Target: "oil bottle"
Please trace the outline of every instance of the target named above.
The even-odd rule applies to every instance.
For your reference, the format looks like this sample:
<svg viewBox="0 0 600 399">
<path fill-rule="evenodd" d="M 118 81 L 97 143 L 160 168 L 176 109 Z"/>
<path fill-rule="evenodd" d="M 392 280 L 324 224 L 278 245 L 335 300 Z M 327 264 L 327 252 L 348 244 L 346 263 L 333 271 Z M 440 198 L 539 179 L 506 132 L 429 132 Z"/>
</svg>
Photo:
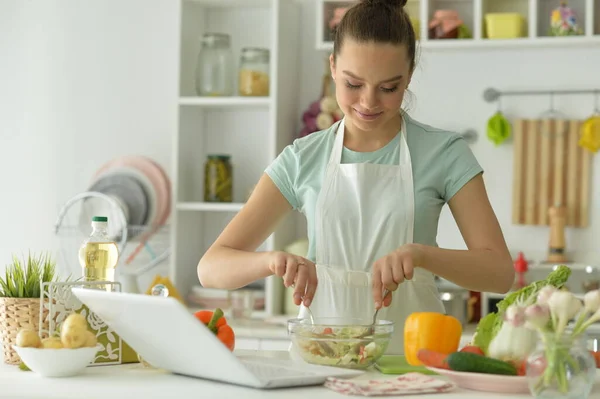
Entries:
<svg viewBox="0 0 600 399">
<path fill-rule="evenodd" d="M 118 247 L 115 241 L 110 238 L 108 232 L 108 218 L 104 216 L 94 216 L 91 223 L 92 231 L 90 235 L 81 245 L 79 251 L 79 262 L 83 270 L 83 277 L 85 281 L 102 281 L 115 282 L 115 272 L 119 259 L 119 254 Z M 107 290 L 110 290 L 111 285 L 107 285 Z"/>
</svg>

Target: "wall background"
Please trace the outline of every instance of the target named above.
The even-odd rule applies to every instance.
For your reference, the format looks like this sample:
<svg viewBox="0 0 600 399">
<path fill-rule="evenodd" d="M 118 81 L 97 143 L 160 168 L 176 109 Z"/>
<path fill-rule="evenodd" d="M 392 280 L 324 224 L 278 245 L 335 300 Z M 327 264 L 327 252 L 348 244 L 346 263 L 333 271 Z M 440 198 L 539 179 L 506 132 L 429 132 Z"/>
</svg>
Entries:
<svg viewBox="0 0 600 399">
<path fill-rule="evenodd" d="M 71 196 L 85 189 L 94 171 L 111 158 L 125 154 L 140 154 L 153 157 L 171 174 L 171 140 L 176 124 L 177 53 L 178 17 L 175 5 L 168 1 L 154 1 L 151 8 L 144 0 L 70 2 L 58 0 L 34 1 L 3 0 L 0 4 L 0 268 L 10 261 L 11 253 L 24 254 L 29 250 L 56 250 L 58 243 L 52 229 L 59 207 Z M 471 147 L 484 168 L 490 198 L 512 252 L 524 251 L 528 258 L 542 258 L 546 252 L 549 235 L 547 228 L 513 226 L 511 222 L 512 168 L 512 145 L 495 147 L 485 137 L 486 122 L 497 107 L 482 100 L 483 91 L 490 86 L 505 90 L 515 89 L 600 87 L 600 51 L 584 48 L 544 48 L 427 50 L 422 52 L 411 89 L 416 94 L 409 110 L 414 117 L 434 126 L 459 131 L 476 129 L 480 139 Z M 319 95 L 326 54 L 315 50 L 315 0 L 303 0 L 301 9 L 304 29 L 298 43 L 302 64 L 298 130 L 303 109 Z M 567 245 L 575 261 L 600 263 L 597 238 L 600 234 L 600 213 L 597 200 L 591 208 L 591 228 L 567 231 Z M 543 96 L 503 100 L 504 112 L 510 117 L 535 117 L 549 108 L 549 100 Z M 587 118 L 593 112 L 593 98 L 589 96 L 556 97 L 555 107 L 575 118 Z M 439 245 L 451 248 L 464 248 L 464 243 L 449 212 L 444 208 L 439 228 Z M 600 161 L 595 156 L 592 189 L 593 198 L 600 198 Z"/>
</svg>

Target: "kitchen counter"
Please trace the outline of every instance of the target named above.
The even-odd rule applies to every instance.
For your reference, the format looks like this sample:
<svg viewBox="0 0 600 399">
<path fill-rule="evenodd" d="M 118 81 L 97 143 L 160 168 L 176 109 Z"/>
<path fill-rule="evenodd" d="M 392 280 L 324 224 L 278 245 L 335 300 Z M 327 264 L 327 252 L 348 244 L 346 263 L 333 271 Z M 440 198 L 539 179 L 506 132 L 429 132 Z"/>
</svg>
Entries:
<svg viewBox="0 0 600 399">
<path fill-rule="evenodd" d="M 179 399 L 194 398 L 231 398 L 242 397 L 246 399 L 278 398 L 292 399 L 349 398 L 349 396 L 339 394 L 322 386 L 262 390 L 174 375 L 164 371 L 150 368 L 145 368 L 139 364 L 116 366 L 101 366 L 89 367 L 80 375 L 75 377 L 50 379 L 43 378 L 32 372 L 20 371 L 16 366 L 0 365 L 0 397 L 9 398 L 46 399 L 50 398 L 121 399 L 142 398 L 146 399 L 175 397 Z M 419 395 L 419 398 L 430 398 L 451 399 L 474 398 L 499 399 L 507 398 L 520 399 L 531 398 L 531 395 L 509 395 L 466 390 L 458 388 L 452 392 L 439 394 Z M 239 357 L 265 356 L 280 359 L 288 358 L 287 351 L 235 351 Z M 376 379 L 395 378 L 391 375 L 385 375 L 373 370 L 355 378 L 362 379 Z M 590 398 L 600 394 L 600 372 L 598 370 L 594 389 Z"/>
</svg>

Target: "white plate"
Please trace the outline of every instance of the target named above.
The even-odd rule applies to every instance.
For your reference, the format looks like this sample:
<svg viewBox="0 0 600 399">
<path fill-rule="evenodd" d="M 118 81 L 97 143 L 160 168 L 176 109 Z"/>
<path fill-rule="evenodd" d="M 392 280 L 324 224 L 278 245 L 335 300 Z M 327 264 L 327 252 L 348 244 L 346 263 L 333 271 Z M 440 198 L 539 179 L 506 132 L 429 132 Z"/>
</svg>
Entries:
<svg viewBox="0 0 600 399">
<path fill-rule="evenodd" d="M 151 181 L 147 178 L 145 174 L 135 168 L 131 167 L 120 166 L 120 167 L 111 168 L 106 172 L 99 174 L 94 180 L 96 181 L 105 176 L 117 174 L 129 176 L 136 178 L 139 181 L 147 195 L 148 199 L 148 215 L 146 225 L 151 226 L 157 218 L 157 194 Z"/>
</svg>

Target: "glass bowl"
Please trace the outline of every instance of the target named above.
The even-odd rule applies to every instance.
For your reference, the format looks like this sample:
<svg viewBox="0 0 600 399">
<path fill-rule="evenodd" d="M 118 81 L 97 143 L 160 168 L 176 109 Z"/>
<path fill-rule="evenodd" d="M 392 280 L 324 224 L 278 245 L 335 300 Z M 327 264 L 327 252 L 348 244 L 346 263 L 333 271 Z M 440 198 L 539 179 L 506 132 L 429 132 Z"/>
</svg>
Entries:
<svg viewBox="0 0 600 399">
<path fill-rule="evenodd" d="M 292 347 L 307 363 L 353 369 L 365 369 L 371 366 L 385 353 L 393 332 L 394 326 L 392 321 L 380 320 L 374 325 L 363 319 L 335 318 L 314 318 L 314 324 L 308 319 L 292 319 L 288 321 L 288 332 L 291 338 Z"/>
</svg>

